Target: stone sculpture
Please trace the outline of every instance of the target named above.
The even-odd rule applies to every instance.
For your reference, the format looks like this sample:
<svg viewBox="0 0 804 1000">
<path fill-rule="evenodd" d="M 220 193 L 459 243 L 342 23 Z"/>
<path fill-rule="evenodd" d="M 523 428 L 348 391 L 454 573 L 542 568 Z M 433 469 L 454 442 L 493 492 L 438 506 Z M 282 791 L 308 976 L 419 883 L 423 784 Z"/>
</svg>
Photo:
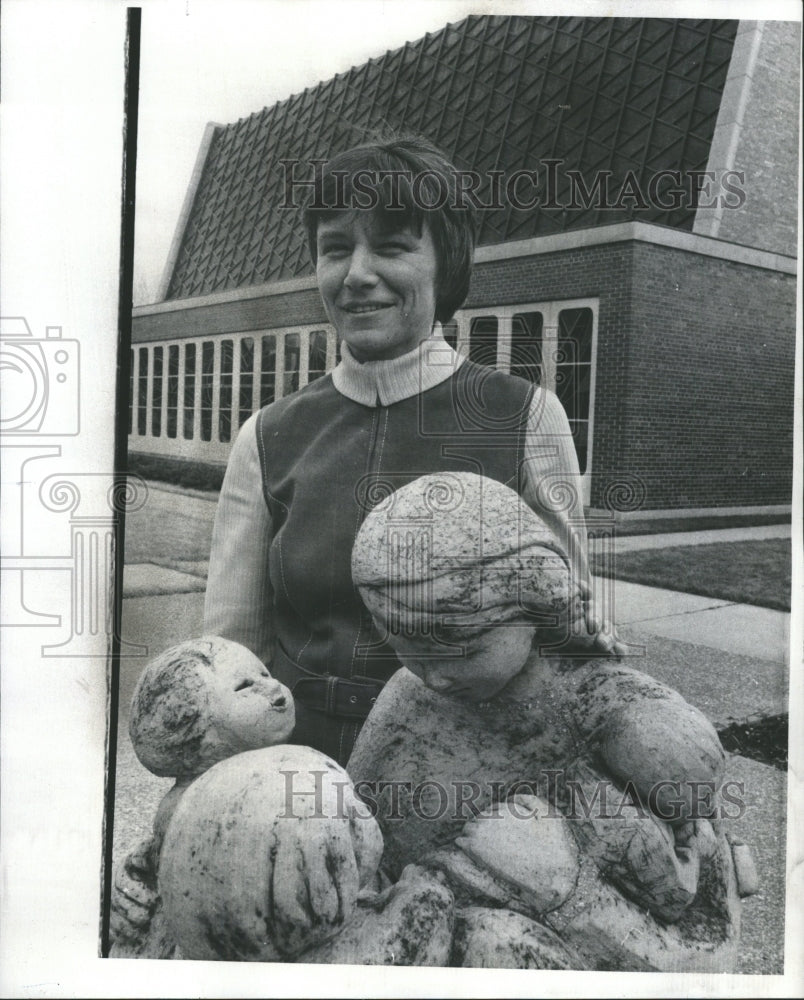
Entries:
<svg viewBox="0 0 804 1000">
<path fill-rule="evenodd" d="M 407 667 L 388 682 L 360 735 L 347 768 L 360 794 L 372 799 L 385 839 L 384 863 L 393 875 L 412 860 L 444 873 L 457 899 L 462 961 L 470 965 L 477 927 L 506 926 L 502 916 L 478 918 L 476 907 L 517 913 L 558 936 L 565 951 L 543 959 L 551 969 L 571 960 L 575 968 L 728 970 L 733 967 L 739 933 L 739 899 L 731 852 L 717 810 L 725 756 L 711 723 L 671 689 L 613 660 L 539 655 L 539 628 L 571 625 L 580 614 L 580 593 L 559 546 L 538 518 L 506 486 L 468 474 L 425 476 L 388 497 L 367 517 L 353 551 L 353 576 L 375 620 Z M 479 960 L 517 967 L 522 957 L 516 946 L 499 943 Z"/>
<path fill-rule="evenodd" d="M 177 779 L 159 805 L 152 833 L 128 855 L 116 873 L 112 901 L 112 957 L 172 958 L 176 939 L 165 925 L 157 879 L 162 842 L 172 814 L 190 784 L 211 766 L 240 752 L 285 742 L 293 730 L 295 716 L 293 700 L 287 688 L 272 677 L 261 661 L 242 645 L 212 635 L 173 646 L 145 666 L 132 697 L 129 732 L 138 760 L 155 775 Z"/>
<path fill-rule="evenodd" d="M 572 969 L 727 971 L 733 968 L 739 935 L 740 895 L 756 889 L 741 844 L 739 880 L 718 810 L 725 754 L 709 721 L 671 689 L 613 659 L 555 655 L 555 636 L 582 621 L 581 593 L 558 541 L 508 487 L 467 473 L 423 477 L 391 495 L 368 516 L 355 543 L 352 573 L 378 628 L 388 636 L 404 665 L 386 685 L 361 733 L 346 771 L 311 748 L 285 745 L 293 725 L 292 697 L 247 650 L 214 636 L 175 647 L 147 667 L 134 694 L 130 729 L 136 752 L 150 771 L 178 779 L 158 810 L 153 836 L 128 856 L 119 873 L 113 901 L 114 955 L 325 963 Z"/>
<path fill-rule="evenodd" d="M 290 694 L 245 647 L 215 636 L 179 643 L 147 665 L 132 698 L 130 734 L 139 759 L 153 773 L 178 779 L 158 808 L 153 834 L 129 853 L 117 872 L 112 896 L 112 957 L 127 957 L 448 965 L 453 929 L 453 897 L 443 880 L 409 865 L 392 886 L 377 873 L 383 846 L 378 824 L 356 800 L 347 772 L 318 751 L 284 743 L 293 729 L 294 709 Z"/>
</svg>

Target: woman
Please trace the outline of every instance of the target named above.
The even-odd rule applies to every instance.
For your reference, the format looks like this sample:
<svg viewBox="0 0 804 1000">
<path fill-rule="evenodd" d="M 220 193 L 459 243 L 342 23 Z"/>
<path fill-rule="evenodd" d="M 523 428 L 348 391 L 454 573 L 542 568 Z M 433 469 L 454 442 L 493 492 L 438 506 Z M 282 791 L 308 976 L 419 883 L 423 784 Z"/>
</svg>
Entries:
<svg viewBox="0 0 804 1000">
<path fill-rule="evenodd" d="M 510 485 L 545 518 L 575 559 L 577 575 L 588 595 L 584 529 L 579 498 L 569 510 L 550 510 L 541 494 L 547 477 L 578 481 L 578 467 L 566 416 L 555 396 L 520 379 L 469 362 L 447 346 L 436 324 L 447 322 L 468 294 L 476 224 L 470 205 L 463 204 L 453 168 L 440 152 L 421 139 L 402 139 L 360 146 L 330 159 L 305 213 L 308 241 L 325 310 L 341 340 L 342 360 L 332 373 L 254 414 L 243 426 L 231 454 L 215 521 L 205 611 L 205 631 L 233 639 L 252 649 L 293 692 L 298 717 L 293 741 L 315 747 L 343 764 L 383 684 L 400 665 L 393 650 L 373 624 L 350 578 L 350 553 L 361 522 L 379 499 L 425 473 L 441 471 L 472 471 Z M 586 609 L 589 651 L 617 652 L 618 646 L 596 620 L 591 601 Z"/>
</svg>

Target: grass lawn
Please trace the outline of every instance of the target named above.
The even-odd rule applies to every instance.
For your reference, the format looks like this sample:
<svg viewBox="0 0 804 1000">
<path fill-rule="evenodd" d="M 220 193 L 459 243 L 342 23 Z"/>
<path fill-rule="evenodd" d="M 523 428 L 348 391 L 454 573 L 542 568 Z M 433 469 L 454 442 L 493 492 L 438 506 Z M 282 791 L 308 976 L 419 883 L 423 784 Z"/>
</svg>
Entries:
<svg viewBox="0 0 804 1000">
<path fill-rule="evenodd" d="M 672 547 L 621 553 L 616 558 L 616 577 L 627 581 L 742 603 L 753 604 L 779 610 L 790 611 L 791 573 L 791 544 L 789 539 L 768 539 L 742 542 L 722 542 L 703 545 Z M 593 562 L 593 573 L 603 569 Z"/>
</svg>

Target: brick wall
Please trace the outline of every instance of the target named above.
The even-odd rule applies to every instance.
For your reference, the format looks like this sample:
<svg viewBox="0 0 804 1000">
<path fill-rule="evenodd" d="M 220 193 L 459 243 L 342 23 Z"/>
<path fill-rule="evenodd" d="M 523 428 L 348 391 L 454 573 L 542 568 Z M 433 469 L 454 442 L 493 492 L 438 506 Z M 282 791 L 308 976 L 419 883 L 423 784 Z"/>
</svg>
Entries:
<svg viewBox="0 0 804 1000">
<path fill-rule="evenodd" d="M 618 479 L 638 477 L 645 487 L 644 509 L 785 504 L 791 499 L 794 343 L 795 339 L 795 277 L 786 274 L 635 241 L 608 247 L 593 247 L 477 266 L 467 307 L 579 297 L 599 297 L 597 380 L 594 420 L 592 506 L 602 505 L 605 487 Z"/>
<path fill-rule="evenodd" d="M 795 276 L 645 244 L 634 244 L 628 361 L 622 417 L 624 433 L 617 436 L 623 466 L 643 476 L 648 488 L 647 507 L 690 507 L 777 504 L 790 503 L 792 476 L 793 380 L 795 332 Z"/>
</svg>

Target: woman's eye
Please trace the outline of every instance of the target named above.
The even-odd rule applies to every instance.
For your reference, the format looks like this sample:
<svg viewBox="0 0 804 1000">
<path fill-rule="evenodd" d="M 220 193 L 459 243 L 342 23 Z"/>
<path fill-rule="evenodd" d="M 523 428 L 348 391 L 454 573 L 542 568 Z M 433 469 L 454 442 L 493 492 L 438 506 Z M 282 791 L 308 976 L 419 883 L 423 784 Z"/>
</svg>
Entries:
<svg viewBox="0 0 804 1000">
<path fill-rule="evenodd" d="M 349 249 L 344 245 L 326 245 L 319 249 L 319 255 L 330 258 L 341 258 L 345 256 L 349 253 Z"/>
<path fill-rule="evenodd" d="M 380 253 L 391 254 L 401 253 L 408 250 L 408 245 L 402 241 L 388 241 L 381 244 L 378 249 Z"/>
</svg>

